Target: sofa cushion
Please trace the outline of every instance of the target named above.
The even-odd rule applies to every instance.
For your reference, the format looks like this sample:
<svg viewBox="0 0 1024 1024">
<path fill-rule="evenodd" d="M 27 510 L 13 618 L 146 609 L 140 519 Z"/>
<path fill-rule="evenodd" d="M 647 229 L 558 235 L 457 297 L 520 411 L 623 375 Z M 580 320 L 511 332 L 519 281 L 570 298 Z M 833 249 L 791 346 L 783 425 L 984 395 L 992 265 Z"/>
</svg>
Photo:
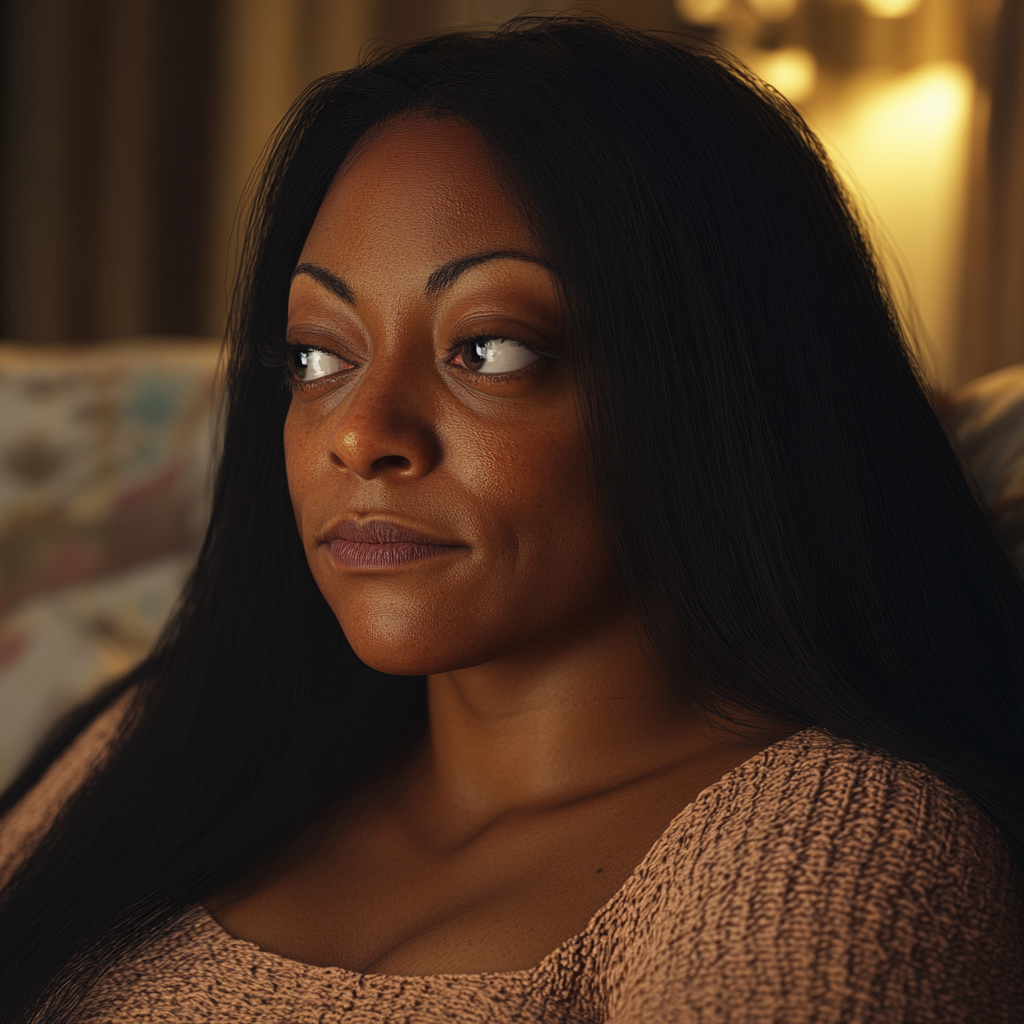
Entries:
<svg viewBox="0 0 1024 1024">
<path fill-rule="evenodd" d="M 157 556 L 195 547 L 204 529 L 213 449 L 211 417 L 215 404 L 219 342 L 199 339 L 138 338 L 79 347 L 0 344 L 0 615 L 30 597 L 130 567 Z"/>
</svg>

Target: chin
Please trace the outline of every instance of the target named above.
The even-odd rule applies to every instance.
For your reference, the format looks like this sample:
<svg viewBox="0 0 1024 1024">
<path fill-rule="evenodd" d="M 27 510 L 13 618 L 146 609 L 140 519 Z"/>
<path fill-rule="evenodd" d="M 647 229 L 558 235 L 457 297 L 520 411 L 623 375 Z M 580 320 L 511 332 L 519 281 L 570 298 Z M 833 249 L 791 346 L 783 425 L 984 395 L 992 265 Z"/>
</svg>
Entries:
<svg viewBox="0 0 1024 1024">
<path fill-rule="evenodd" d="M 460 657 L 454 652 L 433 651 L 429 652 L 401 647 L 394 644 L 372 643 L 354 643 L 350 642 L 357 657 L 367 666 L 386 675 L 403 676 L 429 676 L 471 667 L 489 660 L 485 658 Z"/>
<path fill-rule="evenodd" d="M 434 615 L 416 616 L 406 606 L 397 614 L 382 614 L 379 607 L 369 614 L 365 612 L 356 616 L 338 614 L 339 623 L 360 662 L 390 676 L 430 676 L 486 664 L 524 645 L 521 637 L 513 636 L 506 630 L 482 643 L 480 633 L 466 628 L 464 616 L 438 614 L 440 607 L 433 608 Z"/>
<path fill-rule="evenodd" d="M 420 676 L 442 673 L 468 667 L 491 660 L 497 652 L 482 650 L 480 645 L 459 642 L 459 632 L 451 623 L 418 621 L 407 613 L 399 616 L 361 616 L 356 624 L 339 615 L 339 621 L 356 656 L 371 668 L 384 674 L 400 676 Z"/>
<path fill-rule="evenodd" d="M 356 643 L 350 642 L 357 657 L 365 664 L 376 671 L 387 675 L 412 677 L 429 675 L 448 670 L 444 668 L 439 668 L 435 662 L 425 659 L 420 652 L 397 649 L 392 645 Z"/>
</svg>

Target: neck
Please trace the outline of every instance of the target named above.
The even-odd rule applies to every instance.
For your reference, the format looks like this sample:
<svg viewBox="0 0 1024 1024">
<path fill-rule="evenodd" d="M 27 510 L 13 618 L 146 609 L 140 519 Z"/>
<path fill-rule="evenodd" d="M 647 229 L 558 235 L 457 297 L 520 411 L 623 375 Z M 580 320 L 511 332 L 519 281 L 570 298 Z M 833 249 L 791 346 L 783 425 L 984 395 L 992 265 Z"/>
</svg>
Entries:
<svg viewBox="0 0 1024 1024">
<path fill-rule="evenodd" d="M 421 815 L 454 834 L 473 834 L 505 815 L 547 809 L 595 796 L 655 774 L 675 770 L 720 751 L 723 744 L 741 747 L 746 742 L 698 719 L 647 666 L 630 621 L 623 615 L 551 649 L 524 652 L 491 664 L 429 676 L 430 735 L 417 766 L 414 798 Z M 763 730 L 750 745 L 759 749 L 766 743 Z"/>
</svg>

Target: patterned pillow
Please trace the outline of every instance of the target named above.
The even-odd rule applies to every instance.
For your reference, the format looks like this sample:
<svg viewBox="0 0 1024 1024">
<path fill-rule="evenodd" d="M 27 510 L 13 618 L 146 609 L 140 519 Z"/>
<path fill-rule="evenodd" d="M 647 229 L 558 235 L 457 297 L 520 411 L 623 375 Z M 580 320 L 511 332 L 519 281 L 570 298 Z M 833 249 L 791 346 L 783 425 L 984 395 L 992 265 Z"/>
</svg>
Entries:
<svg viewBox="0 0 1024 1024">
<path fill-rule="evenodd" d="M 0 616 L 29 597 L 130 567 L 148 559 L 194 546 L 204 527 L 213 447 L 211 416 L 215 403 L 219 342 L 193 339 L 132 339 L 77 348 L 0 344 Z"/>
</svg>

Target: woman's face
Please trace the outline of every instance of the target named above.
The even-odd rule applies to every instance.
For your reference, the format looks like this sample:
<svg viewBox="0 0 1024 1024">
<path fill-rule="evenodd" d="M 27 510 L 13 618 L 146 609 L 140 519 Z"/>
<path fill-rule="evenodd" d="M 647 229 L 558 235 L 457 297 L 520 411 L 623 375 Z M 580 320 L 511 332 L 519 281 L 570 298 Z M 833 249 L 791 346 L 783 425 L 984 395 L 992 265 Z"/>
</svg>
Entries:
<svg viewBox="0 0 1024 1024">
<path fill-rule="evenodd" d="M 295 385 L 284 433 L 288 480 L 295 515 L 313 575 L 359 657 L 378 671 L 430 675 L 550 649 L 601 627 L 621 611 L 610 560 L 590 492 L 554 278 L 524 219 L 499 185 L 480 135 L 460 121 L 407 117 L 392 123 L 346 162 L 322 204 L 302 251 L 290 292 L 287 337 Z"/>
</svg>

